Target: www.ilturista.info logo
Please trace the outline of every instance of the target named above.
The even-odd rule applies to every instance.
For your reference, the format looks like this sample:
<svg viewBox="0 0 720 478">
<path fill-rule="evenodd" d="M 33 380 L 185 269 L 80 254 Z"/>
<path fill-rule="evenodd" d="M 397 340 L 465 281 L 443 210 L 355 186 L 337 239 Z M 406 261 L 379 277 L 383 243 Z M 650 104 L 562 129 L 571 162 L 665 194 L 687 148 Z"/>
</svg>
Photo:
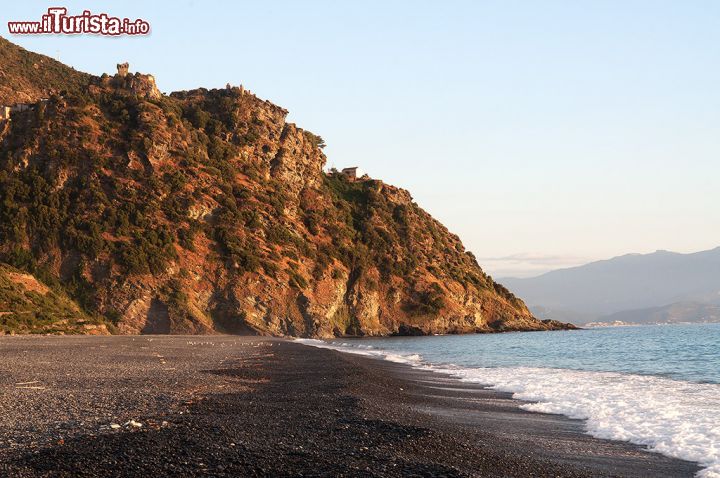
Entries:
<svg viewBox="0 0 720 478">
<path fill-rule="evenodd" d="M 147 35 L 150 31 L 150 24 L 146 21 L 141 19 L 131 20 L 127 18 L 112 17 L 104 13 L 98 14 L 93 14 L 87 9 L 81 15 L 67 16 L 67 9 L 63 7 L 52 7 L 47 10 L 47 14 L 43 15 L 40 21 L 8 21 L 8 29 L 11 34 L 22 34 L 26 35 L 39 34 L 90 34 L 115 36 L 122 35 Z"/>
</svg>

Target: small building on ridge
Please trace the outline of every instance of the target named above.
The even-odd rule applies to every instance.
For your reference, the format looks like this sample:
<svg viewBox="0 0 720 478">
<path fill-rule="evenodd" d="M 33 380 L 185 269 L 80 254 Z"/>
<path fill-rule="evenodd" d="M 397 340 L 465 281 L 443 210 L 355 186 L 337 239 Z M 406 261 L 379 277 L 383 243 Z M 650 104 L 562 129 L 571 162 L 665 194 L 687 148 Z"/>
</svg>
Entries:
<svg viewBox="0 0 720 478">
<path fill-rule="evenodd" d="M 349 167 L 347 168 L 343 168 L 341 172 L 341 173 L 349 179 L 354 181 L 355 180 L 363 176 L 361 169 L 358 167 Z"/>
</svg>

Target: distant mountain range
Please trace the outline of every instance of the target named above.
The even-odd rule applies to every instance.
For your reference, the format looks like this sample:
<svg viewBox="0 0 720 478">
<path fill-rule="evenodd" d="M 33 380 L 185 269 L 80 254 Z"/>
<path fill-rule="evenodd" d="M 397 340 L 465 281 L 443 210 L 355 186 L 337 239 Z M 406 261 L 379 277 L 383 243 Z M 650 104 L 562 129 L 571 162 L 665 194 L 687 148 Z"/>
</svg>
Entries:
<svg viewBox="0 0 720 478">
<path fill-rule="evenodd" d="M 594 322 L 663 323 L 690 322 L 720 322 L 720 247 L 711 250 L 688 254 L 659 251 L 649 254 L 630 254 L 571 268 L 557 270 L 532 278 L 506 278 L 499 281 L 523 298 L 537 317 L 571 321 L 578 324 Z"/>
</svg>

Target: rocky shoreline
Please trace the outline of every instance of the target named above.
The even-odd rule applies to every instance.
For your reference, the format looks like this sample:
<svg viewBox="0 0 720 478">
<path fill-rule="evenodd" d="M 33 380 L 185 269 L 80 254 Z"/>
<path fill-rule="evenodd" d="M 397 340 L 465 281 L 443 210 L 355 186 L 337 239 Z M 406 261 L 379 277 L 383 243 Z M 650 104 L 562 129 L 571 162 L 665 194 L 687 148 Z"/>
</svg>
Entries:
<svg viewBox="0 0 720 478">
<path fill-rule="evenodd" d="M 699 469 L 695 464 L 667 458 L 625 443 L 598 440 L 582 433 L 582 422 L 524 411 L 509 396 L 410 367 L 274 339 L 225 336 L 201 337 L 1 337 L 0 389 L 4 398 L 0 406 L 0 475 L 9 477 L 102 476 L 433 476 L 646 476 L 667 477 L 692 476 Z"/>
</svg>

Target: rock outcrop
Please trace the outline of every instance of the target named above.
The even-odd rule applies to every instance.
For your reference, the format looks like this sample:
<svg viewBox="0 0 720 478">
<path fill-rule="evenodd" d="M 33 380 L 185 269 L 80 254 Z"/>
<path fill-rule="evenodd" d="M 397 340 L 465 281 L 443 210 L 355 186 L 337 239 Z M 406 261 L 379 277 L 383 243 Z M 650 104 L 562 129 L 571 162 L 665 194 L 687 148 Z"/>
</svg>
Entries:
<svg viewBox="0 0 720 478">
<path fill-rule="evenodd" d="M 112 86 L 120 90 L 123 90 L 128 93 L 144 99 L 158 100 L 162 97 L 162 93 L 157 88 L 154 76 L 149 74 L 141 74 L 137 73 L 116 74 L 114 77 L 104 76 L 101 82 L 104 86 Z"/>
<path fill-rule="evenodd" d="M 287 111 L 240 88 L 204 89 L 160 95 L 150 75 L 131 74 L 89 79 L 87 87 L 50 98 L 41 116 L 33 111 L 17 115 L 0 140 L 0 259 L 53 278 L 92 315 L 105 317 L 120 333 L 249 333 L 309 337 L 486 332 L 513 330 L 543 330 L 567 327 L 563 324 L 535 319 L 519 299 L 484 273 L 456 236 L 416 205 L 408 192 L 374 179 L 356 180 L 324 172 L 323 139 L 286 121 Z"/>
</svg>

